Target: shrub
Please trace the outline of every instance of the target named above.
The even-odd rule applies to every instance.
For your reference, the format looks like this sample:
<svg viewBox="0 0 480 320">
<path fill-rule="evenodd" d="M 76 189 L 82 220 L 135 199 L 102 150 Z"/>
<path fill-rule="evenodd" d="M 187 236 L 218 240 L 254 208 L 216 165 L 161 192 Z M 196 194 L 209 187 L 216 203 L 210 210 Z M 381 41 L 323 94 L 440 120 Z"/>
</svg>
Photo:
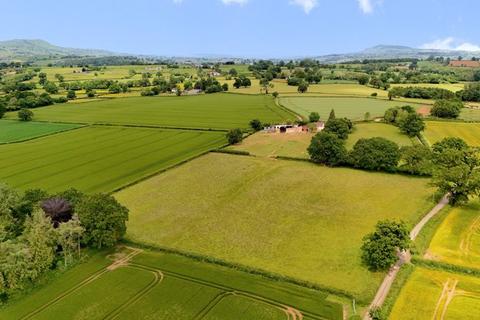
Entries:
<svg viewBox="0 0 480 320">
<path fill-rule="evenodd" d="M 263 126 L 262 127 L 262 123 L 261 121 L 257 119 L 254 119 L 250 121 L 250 127 L 255 131 L 259 131 L 261 130 Z"/>
<path fill-rule="evenodd" d="M 312 122 L 318 122 L 320 120 L 320 116 L 318 112 L 313 112 L 311 113 L 310 113 L 309 117 L 309 121 Z"/>
<path fill-rule="evenodd" d="M 229 144 L 236 144 L 242 141 L 243 139 L 243 133 L 241 129 L 235 128 L 237 129 L 231 129 L 226 135 Z"/>
<path fill-rule="evenodd" d="M 344 163 L 347 156 L 347 151 L 344 145 L 344 140 L 340 139 L 336 134 L 325 132 L 320 132 L 312 138 L 310 145 L 307 149 L 311 159 L 315 162 L 324 164 L 330 166 L 336 166 Z"/>
<path fill-rule="evenodd" d="M 28 109 L 22 108 L 18 113 L 18 119 L 21 121 L 30 121 L 32 120 L 34 115 L 32 111 Z"/>
<path fill-rule="evenodd" d="M 68 90 L 66 98 L 69 100 L 72 100 L 76 98 L 76 94 L 74 90 Z"/>
<path fill-rule="evenodd" d="M 431 110 L 431 115 L 440 118 L 457 118 L 460 114 L 462 107 L 463 109 L 463 104 L 461 101 L 451 100 L 439 100 L 437 101 L 436 101 L 432 109 Z"/>
<path fill-rule="evenodd" d="M 371 94 L 372 97 L 376 97 L 379 95 L 377 94 L 379 93 L 375 92 Z"/>
<path fill-rule="evenodd" d="M 376 171 L 383 171 L 394 172 L 400 159 L 400 153 L 398 145 L 396 143 L 381 137 L 376 137 L 374 138 L 358 140 L 350 154 L 350 160 L 352 165 L 356 168 L 358 168 Z"/>
</svg>

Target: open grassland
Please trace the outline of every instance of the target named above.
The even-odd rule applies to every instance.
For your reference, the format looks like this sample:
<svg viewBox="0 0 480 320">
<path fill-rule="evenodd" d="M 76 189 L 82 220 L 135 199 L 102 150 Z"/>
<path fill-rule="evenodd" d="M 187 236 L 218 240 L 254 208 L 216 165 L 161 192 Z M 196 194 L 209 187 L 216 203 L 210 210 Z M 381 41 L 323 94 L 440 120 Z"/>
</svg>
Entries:
<svg viewBox="0 0 480 320">
<path fill-rule="evenodd" d="M 480 203 L 476 201 L 465 206 L 453 208 L 436 232 L 430 244 L 426 257 L 432 259 L 452 264 L 475 268 L 480 268 Z"/>
<path fill-rule="evenodd" d="M 60 132 L 80 127 L 77 125 L 72 124 L 52 123 L 30 122 L 0 120 L 0 143 L 8 143 L 21 141 L 30 139 L 51 134 Z"/>
<path fill-rule="evenodd" d="M 208 154 L 180 167 L 168 171 L 117 193 L 116 198 L 131 210 L 127 237 L 131 240 L 153 245 L 164 246 L 211 256 L 229 261 L 263 269 L 347 291 L 365 301 L 372 297 L 383 275 L 371 273 L 361 266 L 359 249 L 362 237 L 372 230 L 377 220 L 388 218 L 402 219 L 413 225 L 432 205 L 428 180 L 339 168 L 331 169 L 304 162 L 278 160 L 217 154 Z"/>
<path fill-rule="evenodd" d="M 256 118 L 264 122 L 276 123 L 295 118 L 290 113 L 276 106 L 271 96 L 256 96 L 225 94 L 176 97 L 146 97 L 104 100 L 79 104 L 64 104 L 35 109 L 35 120 L 77 123 L 97 123 L 143 125 L 171 127 L 176 127 L 228 129 L 236 127 L 245 128 L 249 126 L 249 121 Z M 9 113 L 7 117 L 14 118 L 16 113 Z"/>
<path fill-rule="evenodd" d="M 15 144 L 0 145 L 0 180 L 22 189 L 31 188 L 40 188 L 50 191 L 58 191 L 73 187 L 90 192 L 109 192 L 185 160 L 222 145 L 225 141 L 223 132 L 214 132 L 148 129 L 150 128 L 100 127 L 93 126 L 79 129 L 56 135 L 50 136 Z"/>
<path fill-rule="evenodd" d="M 459 117 L 459 118 L 467 121 L 471 121 L 480 122 L 480 107 L 479 109 L 478 105 L 473 105 L 473 107 L 469 108 L 463 108 Z"/>
<path fill-rule="evenodd" d="M 294 133 L 290 134 L 278 133 L 257 132 L 244 140 L 239 144 L 227 147 L 227 149 L 231 150 L 246 151 L 255 156 L 268 157 L 283 156 L 290 157 L 309 158 L 307 150 L 308 147 L 314 134 L 310 133 Z"/>
<path fill-rule="evenodd" d="M 355 127 L 354 131 L 350 134 L 346 143 L 347 149 L 352 149 L 356 142 L 360 139 L 364 138 L 366 139 L 376 137 L 382 137 L 390 140 L 396 143 L 400 146 L 410 146 L 415 143 L 417 143 L 417 140 L 410 138 L 406 135 L 401 133 L 399 129 L 395 126 L 382 123 L 357 123 Z"/>
<path fill-rule="evenodd" d="M 337 117 L 346 117 L 352 120 L 364 120 L 365 113 L 369 112 L 371 117 L 379 117 L 383 116 L 386 110 L 390 108 L 403 105 L 403 103 L 392 101 L 369 98 L 334 98 L 312 97 L 285 97 L 280 99 L 280 103 L 286 107 L 306 117 L 312 112 L 318 112 L 322 120 L 327 120 L 331 110 L 334 109 Z"/>
<path fill-rule="evenodd" d="M 439 141 L 447 137 L 456 137 L 464 139 L 469 145 L 474 146 L 480 146 L 480 123 L 468 123 L 456 122 L 434 121 L 427 121 L 426 124 L 426 129 L 424 134 L 430 143 L 434 143 Z"/>
<path fill-rule="evenodd" d="M 216 265 L 196 261 L 176 255 L 142 251 L 134 248 L 126 248 L 116 253 L 107 256 L 99 252 L 85 262 L 54 278 L 46 285 L 35 288 L 29 295 L 17 297 L 0 310 L 0 319 L 49 319 L 56 318 L 83 319 L 209 319 L 230 319 L 234 320 L 249 319 L 297 319 L 299 315 L 318 320 L 326 319 L 341 320 L 343 311 L 340 303 L 328 301 L 327 294 L 286 283 L 267 279 Z M 294 313 L 298 316 L 294 318 L 288 316 Z"/>
<path fill-rule="evenodd" d="M 440 271 L 436 271 L 420 268 L 416 268 L 406 284 L 402 289 L 400 295 L 395 304 L 389 319 L 394 320 L 463 320 L 477 319 L 480 312 L 480 278 L 461 275 Z"/>
</svg>

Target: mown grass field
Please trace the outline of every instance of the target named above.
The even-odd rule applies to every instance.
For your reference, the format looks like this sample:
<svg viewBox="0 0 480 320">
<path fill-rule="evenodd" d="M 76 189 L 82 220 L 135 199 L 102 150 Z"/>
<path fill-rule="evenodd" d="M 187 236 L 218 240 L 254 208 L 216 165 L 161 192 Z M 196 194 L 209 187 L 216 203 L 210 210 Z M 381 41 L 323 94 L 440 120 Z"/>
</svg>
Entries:
<svg viewBox="0 0 480 320">
<path fill-rule="evenodd" d="M 365 138 L 382 137 L 392 141 L 396 143 L 400 146 L 408 146 L 418 142 L 418 140 L 410 138 L 406 135 L 401 133 L 399 129 L 395 126 L 382 123 L 357 123 L 355 127 L 354 131 L 350 134 L 347 140 L 346 145 L 347 149 L 352 149 L 356 142 L 360 139 Z"/>
<path fill-rule="evenodd" d="M 80 127 L 74 124 L 52 123 L 30 122 L 0 120 L 0 143 L 8 143 L 21 141 L 43 136 L 68 130 Z"/>
<path fill-rule="evenodd" d="M 256 96 L 225 94 L 175 97 L 142 97 L 104 100 L 77 104 L 64 104 L 35 109 L 35 120 L 77 123 L 98 123 L 144 125 L 172 127 L 179 127 L 227 129 L 236 127 L 247 128 L 250 120 L 257 118 L 264 122 L 276 123 L 295 118 L 293 115 L 276 106 L 271 96 Z M 11 113 L 6 116 L 10 118 L 16 117 L 16 113 Z"/>
<path fill-rule="evenodd" d="M 436 271 L 420 268 L 416 268 L 404 287 L 402 289 L 400 295 L 395 304 L 389 319 L 394 320 L 428 320 L 432 319 L 459 320 L 464 320 L 477 319 L 480 312 L 480 278 L 461 275 L 440 271 Z"/>
<path fill-rule="evenodd" d="M 28 295 L 16 297 L 0 310 L 0 319 L 50 319 L 54 318 L 87 319 L 229 319 L 235 320 L 248 319 L 289 319 L 286 314 L 294 310 L 312 319 L 342 319 L 342 307 L 339 303 L 327 301 L 327 294 L 286 283 L 271 280 L 220 266 L 199 262 L 176 255 L 142 251 L 137 249 L 129 248 L 107 256 L 103 253 L 97 253 L 85 262 L 52 279 L 45 285 L 36 287 Z"/>
<path fill-rule="evenodd" d="M 280 99 L 280 103 L 286 107 L 306 117 L 312 112 L 318 112 L 322 120 L 327 120 L 332 109 L 334 109 L 337 117 L 346 117 L 352 120 L 363 120 L 366 112 L 369 112 L 371 117 L 382 117 L 388 108 L 404 105 L 406 103 L 370 98 L 339 98 L 307 97 L 284 97 Z"/>
<path fill-rule="evenodd" d="M 372 230 L 378 220 L 388 218 L 403 219 L 411 225 L 432 206 L 431 190 L 427 185 L 429 180 L 340 168 L 332 169 L 301 162 L 216 154 L 208 154 L 180 167 L 168 171 L 117 193 L 115 198 L 131 209 L 127 235 L 128 239 L 153 245 L 170 247 L 211 256 L 267 270 L 350 292 L 365 302 L 372 297 L 383 275 L 371 273 L 360 264 L 360 247 L 362 237 Z"/>
<path fill-rule="evenodd" d="M 474 146 L 480 146 L 480 123 L 447 122 L 443 121 L 427 121 L 426 124 L 426 129 L 424 133 L 425 137 L 429 140 L 430 143 L 434 143 L 439 141 L 447 137 L 456 137 L 464 139 L 469 145 Z"/>
<path fill-rule="evenodd" d="M 40 188 L 50 191 L 58 191 L 73 187 L 89 192 L 109 192 L 166 168 L 224 144 L 225 136 L 223 132 L 190 131 L 98 126 L 92 126 L 16 144 L 0 145 L 0 180 L 20 189 L 35 188 Z"/>
<path fill-rule="evenodd" d="M 475 268 L 479 268 L 480 264 L 480 203 L 476 201 L 464 206 L 452 208 L 449 214 L 437 230 L 431 242 L 426 255 L 427 258 L 458 265 Z"/>
</svg>

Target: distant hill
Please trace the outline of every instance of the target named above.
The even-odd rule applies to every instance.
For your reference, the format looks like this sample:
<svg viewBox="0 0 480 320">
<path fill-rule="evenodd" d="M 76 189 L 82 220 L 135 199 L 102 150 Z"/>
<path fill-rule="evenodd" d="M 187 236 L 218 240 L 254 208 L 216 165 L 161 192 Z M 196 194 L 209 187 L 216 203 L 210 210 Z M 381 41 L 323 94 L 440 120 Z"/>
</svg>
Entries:
<svg viewBox="0 0 480 320">
<path fill-rule="evenodd" d="M 440 56 L 454 58 L 461 56 L 467 58 L 474 56 L 480 57 L 480 52 L 474 52 L 450 50 L 420 49 L 405 46 L 387 45 L 377 45 L 379 46 L 372 47 L 356 53 L 344 54 L 334 54 L 315 57 L 313 58 L 325 63 L 330 63 L 347 61 L 369 59 L 386 59 L 409 58 L 413 58 L 424 59 L 430 56 Z"/>
<path fill-rule="evenodd" d="M 102 50 L 88 49 L 67 48 L 53 45 L 43 40 L 14 39 L 16 40 L 0 41 L 0 61 L 9 61 L 16 60 L 25 61 L 34 59 L 54 57 L 56 58 L 66 56 L 106 56 L 119 55 L 109 51 Z"/>
</svg>

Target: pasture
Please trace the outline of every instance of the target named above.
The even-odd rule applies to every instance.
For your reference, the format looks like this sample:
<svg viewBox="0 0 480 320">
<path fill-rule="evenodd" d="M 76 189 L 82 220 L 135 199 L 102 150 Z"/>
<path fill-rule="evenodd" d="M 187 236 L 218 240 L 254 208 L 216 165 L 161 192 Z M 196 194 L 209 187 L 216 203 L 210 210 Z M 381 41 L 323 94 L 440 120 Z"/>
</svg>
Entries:
<svg viewBox="0 0 480 320">
<path fill-rule="evenodd" d="M 401 133 L 398 127 L 382 123 L 357 123 L 355 127 L 354 131 L 350 134 L 347 140 L 346 145 L 347 149 L 352 149 L 356 142 L 360 139 L 364 138 L 366 139 L 376 137 L 382 137 L 392 141 L 396 143 L 400 146 L 410 146 L 418 141 L 415 137 L 415 139 L 410 138 L 406 135 Z"/>
<path fill-rule="evenodd" d="M 365 302 L 372 297 L 383 276 L 379 273 L 370 273 L 360 262 L 360 247 L 362 237 L 372 230 L 378 220 L 388 218 L 403 219 L 412 226 L 432 205 L 428 180 L 387 174 L 373 173 L 341 168 L 327 168 L 304 162 L 278 160 L 217 154 L 209 154 L 120 191 L 114 196 L 130 210 L 127 239 L 156 246 L 164 246 L 211 256 L 293 277 L 349 292 Z"/>
<path fill-rule="evenodd" d="M 322 120 L 327 120 L 332 109 L 334 109 L 337 117 L 346 117 L 352 120 L 363 120 L 366 112 L 370 113 L 371 118 L 378 117 L 382 117 L 387 109 L 398 106 L 404 105 L 406 103 L 370 98 L 341 98 L 303 97 L 284 97 L 280 99 L 280 103 L 284 106 L 305 117 L 307 117 L 312 112 L 318 112 Z"/>
<path fill-rule="evenodd" d="M 470 145 L 476 147 L 480 146 L 480 123 L 447 122 L 443 121 L 426 121 L 426 129 L 424 133 L 425 136 L 428 140 L 432 144 L 441 140 L 447 137 L 456 137 L 461 138 Z"/>
<path fill-rule="evenodd" d="M 0 120 L 0 144 L 5 143 L 17 142 L 20 141 L 27 140 L 68 130 L 80 127 L 74 124 L 52 123 L 30 122 Z"/>
<path fill-rule="evenodd" d="M 225 94 L 173 97 L 142 97 L 113 99 L 75 104 L 63 104 L 35 109 L 35 120 L 77 123 L 99 124 L 146 125 L 150 126 L 183 128 L 228 129 L 237 127 L 242 128 L 248 128 L 250 120 L 257 118 L 264 122 L 276 123 L 295 118 L 292 114 L 276 106 L 271 96 L 256 96 Z M 16 113 L 8 113 L 7 118 L 16 117 Z"/>
<path fill-rule="evenodd" d="M 401 291 L 400 295 L 395 304 L 389 319 L 394 320 L 428 320 L 432 319 L 459 320 L 463 320 L 476 319 L 480 313 L 480 278 L 426 269 L 417 267 Z"/>
<path fill-rule="evenodd" d="M 431 242 L 428 250 L 426 254 L 426 258 L 437 260 L 448 263 L 474 268 L 478 268 L 480 264 L 480 202 L 476 201 L 464 206 L 452 208 L 451 211 L 437 230 Z"/>
<path fill-rule="evenodd" d="M 0 318 L 17 319 L 49 319 L 61 317 L 72 319 L 244 319 L 290 319 L 292 314 L 305 316 L 309 319 L 342 319 L 342 306 L 336 302 L 329 302 L 327 294 L 286 283 L 271 280 L 220 266 L 196 261 L 175 255 L 144 251 L 134 248 L 125 248 L 113 254 L 96 253 L 84 263 L 78 265 L 53 279 L 48 285 L 37 287 L 29 295 L 16 298 L 0 311 Z"/>
<path fill-rule="evenodd" d="M 86 192 L 109 192 L 131 183 L 212 149 L 219 147 L 225 143 L 224 132 L 191 131 L 97 126 L 92 126 L 66 132 L 58 135 L 50 136 L 15 144 L 0 145 L 0 180 L 20 189 L 35 188 L 40 188 L 50 191 L 58 191 L 73 187 Z"/>
</svg>

